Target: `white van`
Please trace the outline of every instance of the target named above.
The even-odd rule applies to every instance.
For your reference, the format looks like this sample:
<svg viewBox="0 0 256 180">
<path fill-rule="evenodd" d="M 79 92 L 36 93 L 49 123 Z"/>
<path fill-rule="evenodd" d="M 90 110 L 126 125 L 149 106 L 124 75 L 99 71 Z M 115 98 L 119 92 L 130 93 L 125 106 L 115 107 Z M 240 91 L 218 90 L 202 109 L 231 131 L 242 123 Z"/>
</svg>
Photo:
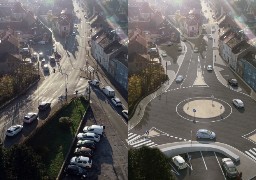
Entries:
<svg viewBox="0 0 256 180">
<path fill-rule="evenodd" d="M 105 128 L 105 126 L 97 125 L 93 125 L 89 126 L 85 126 L 83 129 L 83 132 L 88 133 L 86 132 L 94 133 L 100 135 L 102 135 Z"/>
<path fill-rule="evenodd" d="M 102 88 L 103 91 L 105 95 L 107 95 L 109 97 L 115 97 L 115 92 L 110 86 L 106 86 Z"/>
</svg>

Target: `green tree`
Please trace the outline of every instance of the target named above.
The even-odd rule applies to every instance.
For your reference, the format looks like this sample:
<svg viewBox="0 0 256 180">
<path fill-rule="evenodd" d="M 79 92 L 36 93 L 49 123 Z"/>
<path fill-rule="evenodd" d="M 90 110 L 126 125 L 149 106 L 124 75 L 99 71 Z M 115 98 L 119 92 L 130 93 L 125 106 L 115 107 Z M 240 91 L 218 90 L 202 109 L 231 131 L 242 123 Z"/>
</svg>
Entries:
<svg viewBox="0 0 256 180">
<path fill-rule="evenodd" d="M 129 179 L 134 180 L 174 180 L 174 178 L 171 172 L 171 168 L 169 162 L 169 158 L 162 153 L 158 148 L 151 148 L 144 146 L 144 147 L 137 149 L 130 149 L 128 152 L 128 165 Z"/>
<path fill-rule="evenodd" d="M 142 81 L 140 76 L 138 75 L 133 75 L 129 78 L 128 87 L 129 85 L 128 92 L 128 100 L 129 106 L 132 106 L 139 97 L 141 97 L 142 89 Z"/>
<path fill-rule="evenodd" d="M 24 145 L 16 145 L 9 149 L 7 150 L 5 156 L 4 160 L 6 177 L 3 179 L 17 179 L 21 180 L 36 179 L 42 179 L 41 177 L 43 176 L 44 172 L 44 167 L 42 163 L 41 162 L 41 158 L 35 153 L 31 147 L 28 147 Z"/>
<path fill-rule="evenodd" d="M 13 79 L 11 76 L 7 75 L 6 75 L 2 77 L 1 76 L 0 83 L 0 97 L 9 97 L 13 95 L 13 82 L 14 84 Z"/>
</svg>

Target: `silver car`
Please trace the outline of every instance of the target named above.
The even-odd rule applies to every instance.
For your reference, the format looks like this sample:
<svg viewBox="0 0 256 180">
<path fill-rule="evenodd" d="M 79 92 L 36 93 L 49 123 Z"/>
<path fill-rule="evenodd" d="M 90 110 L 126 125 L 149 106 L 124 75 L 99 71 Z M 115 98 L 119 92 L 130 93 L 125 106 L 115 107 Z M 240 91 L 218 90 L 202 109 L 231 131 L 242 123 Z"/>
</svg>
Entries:
<svg viewBox="0 0 256 180">
<path fill-rule="evenodd" d="M 244 108 L 244 104 L 242 100 L 238 99 L 233 99 L 232 101 L 234 105 L 238 108 Z"/>
<path fill-rule="evenodd" d="M 183 81 L 184 77 L 182 75 L 178 75 L 176 78 L 176 83 L 179 83 Z"/>
<path fill-rule="evenodd" d="M 22 125 L 14 125 L 10 127 L 9 127 L 6 132 L 6 136 L 14 136 L 20 132 L 22 131 L 23 127 Z"/>
<path fill-rule="evenodd" d="M 216 138 L 216 134 L 213 132 L 209 130 L 205 129 L 199 129 L 196 134 L 196 136 L 199 140 L 200 138 L 209 139 L 215 139 Z"/>
</svg>

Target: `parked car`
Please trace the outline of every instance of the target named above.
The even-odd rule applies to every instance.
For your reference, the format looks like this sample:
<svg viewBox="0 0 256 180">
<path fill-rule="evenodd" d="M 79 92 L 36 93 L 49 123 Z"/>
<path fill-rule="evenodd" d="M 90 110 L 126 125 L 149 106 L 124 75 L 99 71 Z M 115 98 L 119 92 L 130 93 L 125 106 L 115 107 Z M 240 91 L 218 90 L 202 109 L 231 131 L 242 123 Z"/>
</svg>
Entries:
<svg viewBox="0 0 256 180">
<path fill-rule="evenodd" d="M 74 152 L 75 155 L 80 155 L 88 157 L 92 157 L 93 153 L 92 149 L 85 147 L 77 147 Z"/>
<path fill-rule="evenodd" d="M 94 141 L 90 140 L 78 140 L 77 145 L 77 147 L 86 147 L 92 149 L 96 149 L 96 146 Z"/>
<path fill-rule="evenodd" d="M 45 45 L 46 43 L 46 41 L 39 41 L 38 44 Z"/>
<path fill-rule="evenodd" d="M 65 168 L 64 172 L 66 175 L 66 176 L 70 175 L 73 176 L 77 176 L 82 178 L 86 178 L 88 174 L 86 169 L 80 167 L 76 165 L 68 165 L 66 169 Z"/>
<path fill-rule="evenodd" d="M 76 36 L 76 32 L 74 30 L 72 33 L 72 36 Z"/>
<path fill-rule="evenodd" d="M 209 34 L 208 37 L 209 39 L 213 39 L 213 38 L 211 34 Z"/>
<path fill-rule="evenodd" d="M 106 126 L 96 125 L 92 125 L 90 126 L 86 126 L 83 128 L 83 132 L 86 133 L 88 132 L 93 133 L 100 135 L 102 135 L 104 131 L 105 127 Z"/>
<path fill-rule="evenodd" d="M 55 63 L 55 59 L 54 56 L 51 56 L 50 59 L 50 63 Z"/>
<path fill-rule="evenodd" d="M 49 72 L 49 68 L 48 64 L 44 64 L 43 68 L 44 72 Z"/>
<path fill-rule="evenodd" d="M 117 107 L 118 106 L 122 106 L 122 104 L 119 98 L 115 97 L 113 98 L 111 98 L 112 103 Z"/>
<path fill-rule="evenodd" d="M 162 53 L 161 56 L 163 57 L 167 57 L 167 54 L 166 53 Z"/>
<path fill-rule="evenodd" d="M 95 79 L 94 80 L 90 80 L 87 82 L 91 85 L 98 87 L 100 83 L 99 80 Z"/>
<path fill-rule="evenodd" d="M 179 170 L 187 168 L 187 164 L 183 158 L 182 157 L 178 155 L 179 156 L 174 156 L 172 159 L 173 163 L 177 166 Z"/>
<path fill-rule="evenodd" d="M 236 86 L 234 87 L 238 86 L 238 81 L 236 79 L 232 78 L 233 79 L 228 79 L 228 81 L 229 85 L 234 86 Z"/>
<path fill-rule="evenodd" d="M 171 42 L 170 42 L 166 45 L 171 46 L 174 44 Z"/>
<path fill-rule="evenodd" d="M 14 125 L 10 127 L 9 127 L 6 132 L 6 136 L 14 136 L 20 132 L 22 131 L 23 127 L 22 125 Z"/>
<path fill-rule="evenodd" d="M 26 123 L 30 123 L 34 121 L 35 120 L 37 120 L 38 116 L 38 114 L 34 112 L 30 112 L 28 113 L 24 116 L 24 120 L 22 120 Z"/>
<path fill-rule="evenodd" d="M 205 129 L 199 129 L 196 134 L 196 136 L 199 140 L 200 138 L 207 139 L 215 139 L 216 138 L 216 134 L 213 132 L 209 130 Z"/>
<path fill-rule="evenodd" d="M 244 108 L 244 104 L 242 100 L 238 99 L 233 99 L 232 101 L 234 105 L 238 108 Z"/>
<path fill-rule="evenodd" d="M 51 103 L 47 102 L 41 102 L 38 107 L 39 111 L 44 111 L 48 109 L 49 107 L 50 109 Z"/>
<path fill-rule="evenodd" d="M 212 65 L 208 65 L 207 67 L 207 71 L 212 71 L 213 69 Z"/>
<path fill-rule="evenodd" d="M 224 171 L 224 175 L 225 173 L 226 177 L 231 178 L 236 178 L 239 174 L 238 170 L 237 170 L 235 165 L 231 159 L 229 158 L 223 158 L 222 161 L 222 166 Z"/>
<path fill-rule="evenodd" d="M 181 35 L 180 40 L 185 42 L 186 40 L 186 39 L 183 35 L 182 37 Z"/>
<path fill-rule="evenodd" d="M 43 52 L 40 52 L 39 55 L 39 59 L 43 59 L 44 57 L 44 56 Z"/>
<path fill-rule="evenodd" d="M 199 51 L 198 47 L 195 47 L 193 51 L 195 52 L 193 53 L 197 53 Z"/>
<path fill-rule="evenodd" d="M 84 168 L 91 168 L 92 166 L 92 161 L 89 157 L 79 156 L 77 157 L 72 157 L 70 161 L 71 166 L 72 165 L 76 165 Z"/>
<path fill-rule="evenodd" d="M 182 46 L 178 46 L 178 51 L 182 51 Z"/>
<path fill-rule="evenodd" d="M 80 140 L 91 140 L 97 142 L 101 141 L 100 140 L 100 136 L 94 133 L 90 133 L 89 132 L 85 133 L 78 133 L 77 135 L 77 139 Z"/>
<path fill-rule="evenodd" d="M 175 81 L 177 82 L 175 83 L 179 83 L 182 82 L 184 78 L 183 75 L 179 75 L 177 76 Z"/>
<path fill-rule="evenodd" d="M 127 119 L 128 119 L 128 110 L 123 110 L 122 113 L 123 116 Z"/>
</svg>

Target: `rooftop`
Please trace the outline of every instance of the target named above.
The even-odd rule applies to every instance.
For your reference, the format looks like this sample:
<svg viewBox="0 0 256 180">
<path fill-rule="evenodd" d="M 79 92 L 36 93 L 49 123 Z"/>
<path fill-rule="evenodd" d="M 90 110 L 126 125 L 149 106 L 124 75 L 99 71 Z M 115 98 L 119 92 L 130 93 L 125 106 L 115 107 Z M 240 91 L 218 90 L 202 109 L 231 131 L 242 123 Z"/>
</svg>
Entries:
<svg viewBox="0 0 256 180">
<path fill-rule="evenodd" d="M 114 41 L 111 45 L 104 50 L 104 51 L 106 54 L 110 54 L 114 52 L 123 46 L 117 41 Z"/>
<path fill-rule="evenodd" d="M 100 40 L 98 44 L 104 49 L 105 48 L 114 41 L 113 38 L 109 37 L 106 33 L 104 37 L 105 38 L 102 38 L 101 42 Z"/>
<path fill-rule="evenodd" d="M 114 58 L 119 61 L 127 67 L 128 67 L 128 63 L 127 52 L 122 51 Z"/>
<path fill-rule="evenodd" d="M 235 54 L 238 54 L 242 52 L 248 48 L 250 47 L 250 43 L 249 45 L 246 41 L 241 42 L 237 47 L 236 47 L 231 51 Z"/>
<path fill-rule="evenodd" d="M 235 36 L 234 37 L 230 39 L 227 43 L 227 44 L 231 49 L 235 47 L 235 46 L 241 42 L 242 42 L 241 38 L 239 38 Z"/>
</svg>

